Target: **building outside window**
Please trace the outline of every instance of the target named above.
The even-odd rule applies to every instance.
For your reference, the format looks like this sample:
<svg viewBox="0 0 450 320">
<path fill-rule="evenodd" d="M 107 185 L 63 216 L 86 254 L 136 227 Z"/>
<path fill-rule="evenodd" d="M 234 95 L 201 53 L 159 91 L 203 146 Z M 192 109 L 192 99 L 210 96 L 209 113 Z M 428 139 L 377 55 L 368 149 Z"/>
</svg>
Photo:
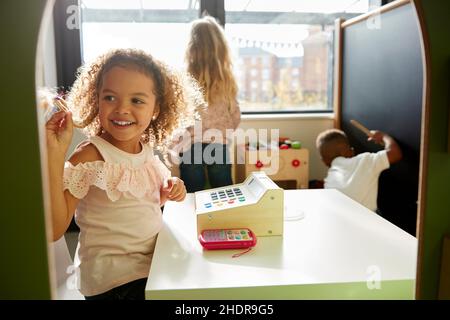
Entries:
<svg viewBox="0 0 450 320">
<path fill-rule="evenodd" d="M 260 85 L 263 91 L 254 99 L 241 101 L 242 110 L 251 112 L 272 111 L 326 111 L 332 109 L 333 74 L 334 22 L 337 17 L 343 16 L 347 18 L 367 12 L 372 8 L 373 1 L 336 0 L 332 1 L 320 0 L 312 1 L 262 0 L 241 1 L 237 0 L 225 0 L 225 8 L 226 20 L 225 30 L 236 57 L 245 57 L 244 61 L 251 61 L 240 68 L 249 69 L 260 68 L 262 76 L 259 81 L 264 82 L 269 80 L 273 83 L 271 87 Z M 250 87 L 243 81 L 255 81 L 254 78 L 240 79 L 239 87 L 246 97 L 245 90 Z M 258 57 L 262 63 L 254 66 Z"/>
</svg>

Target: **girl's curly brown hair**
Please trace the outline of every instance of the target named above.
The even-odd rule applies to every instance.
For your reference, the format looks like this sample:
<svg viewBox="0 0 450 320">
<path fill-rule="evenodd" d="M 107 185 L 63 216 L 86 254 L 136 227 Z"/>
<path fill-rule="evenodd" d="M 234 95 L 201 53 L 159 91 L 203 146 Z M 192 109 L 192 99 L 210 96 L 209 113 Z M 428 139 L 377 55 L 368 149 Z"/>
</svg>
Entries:
<svg viewBox="0 0 450 320">
<path fill-rule="evenodd" d="M 181 130 L 193 124 L 195 119 L 199 119 L 198 110 L 206 107 L 202 92 L 196 81 L 186 73 L 177 72 L 145 52 L 137 49 L 114 49 L 98 57 L 90 64 L 80 67 L 76 80 L 67 97 L 68 108 L 72 111 L 74 119 L 88 136 L 100 135 L 102 131 L 98 115 L 99 111 L 99 92 L 105 74 L 114 67 L 118 66 L 128 68 L 132 68 L 148 76 L 153 80 L 155 87 L 156 103 L 159 107 L 160 111 L 156 119 L 152 121 L 143 134 L 141 139 L 143 143 L 149 143 L 166 155 L 168 146 L 176 129 Z"/>
</svg>

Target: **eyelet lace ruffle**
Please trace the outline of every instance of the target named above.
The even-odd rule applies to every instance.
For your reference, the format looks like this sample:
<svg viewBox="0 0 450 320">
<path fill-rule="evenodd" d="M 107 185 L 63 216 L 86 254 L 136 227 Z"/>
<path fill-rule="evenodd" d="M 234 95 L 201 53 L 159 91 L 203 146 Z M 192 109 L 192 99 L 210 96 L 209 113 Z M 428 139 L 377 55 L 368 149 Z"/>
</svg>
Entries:
<svg viewBox="0 0 450 320">
<path fill-rule="evenodd" d="M 170 172 L 162 163 L 155 154 L 151 159 L 146 161 L 142 166 L 136 167 L 131 167 L 123 164 L 98 161 L 84 163 L 80 163 L 74 166 L 69 162 L 65 163 L 63 182 L 64 184 L 64 190 L 68 189 L 73 196 L 79 199 L 84 198 L 89 190 L 90 186 L 95 186 L 105 191 L 109 199 L 116 202 L 123 194 L 130 195 L 136 198 L 142 198 L 153 193 L 155 191 L 159 191 L 165 179 L 170 178 Z"/>
</svg>

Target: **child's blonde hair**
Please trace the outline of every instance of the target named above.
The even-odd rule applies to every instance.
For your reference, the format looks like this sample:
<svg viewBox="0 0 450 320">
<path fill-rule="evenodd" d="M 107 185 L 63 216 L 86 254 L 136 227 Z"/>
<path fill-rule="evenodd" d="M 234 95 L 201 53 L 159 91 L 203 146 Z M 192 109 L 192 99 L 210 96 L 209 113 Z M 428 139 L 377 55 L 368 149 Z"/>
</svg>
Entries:
<svg viewBox="0 0 450 320">
<path fill-rule="evenodd" d="M 237 85 L 232 72 L 232 65 L 230 51 L 222 28 L 213 17 L 206 16 L 192 22 L 191 34 L 186 53 L 186 60 L 188 67 L 188 71 L 200 84 L 204 90 L 205 100 L 210 104 L 220 100 L 230 102 L 236 98 L 237 92 Z"/>
<path fill-rule="evenodd" d="M 118 66 L 127 68 L 131 68 L 148 76 L 153 80 L 155 89 L 156 101 L 160 111 L 156 119 L 151 121 L 150 126 L 143 132 L 142 142 L 148 143 L 165 154 L 167 150 L 167 145 L 170 141 L 175 130 L 187 127 L 193 124 L 198 115 L 197 110 L 206 106 L 201 90 L 195 80 L 188 75 L 172 70 L 167 66 L 142 50 L 134 49 L 114 49 L 100 56 L 90 64 L 83 66 L 79 69 L 77 78 L 67 97 L 68 106 L 88 136 L 101 135 L 102 129 L 98 115 L 99 111 L 99 92 L 105 74 L 113 68 Z"/>
</svg>

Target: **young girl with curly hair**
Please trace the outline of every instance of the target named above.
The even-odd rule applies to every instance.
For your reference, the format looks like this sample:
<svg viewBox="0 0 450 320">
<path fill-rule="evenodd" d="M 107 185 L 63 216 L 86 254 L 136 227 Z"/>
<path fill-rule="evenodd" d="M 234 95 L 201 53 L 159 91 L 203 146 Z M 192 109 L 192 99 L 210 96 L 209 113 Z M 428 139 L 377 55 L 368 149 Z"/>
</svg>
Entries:
<svg viewBox="0 0 450 320">
<path fill-rule="evenodd" d="M 201 117 L 201 135 L 196 134 L 199 130 L 190 130 L 193 139 L 189 150 L 183 147 L 182 160 L 180 167 L 180 175 L 183 180 L 189 193 L 204 189 L 206 178 L 205 173 L 206 169 L 210 185 L 214 188 L 232 184 L 230 159 L 228 146 L 230 142 L 227 133 L 236 129 L 240 122 L 240 110 L 237 100 L 237 84 L 232 72 L 232 64 L 230 51 L 222 28 L 214 18 L 207 16 L 193 21 L 190 38 L 186 52 L 187 70 L 202 87 L 205 99 L 208 103 L 208 108 L 200 112 Z"/>
<path fill-rule="evenodd" d="M 100 56 L 90 64 L 82 68 L 67 98 L 68 112 L 61 111 L 53 115 L 46 125 L 48 162 L 50 185 L 53 234 L 54 240 L 59 239 L 66 231 L 73 217 L 80 228 L 79 241 L 75 260 L 79 269 L 79 289 L 86 299 L 144 299 L 145 287 L 157 235 L 162 226 L 161 206 L 168 200 L 182 201 L 187 193 L 183 181 L 170 175 L 169 171 L 153 151 L 157 148 L 163 154 L 174 130 L 193 123 L 196 107 L 201 107 L 204 102 L 195 82 L 172 71 L 163 64 L 142 51 L 130 49 L 117 49 Z M 74 122 L 85 131 L 89 138 L 78 146 L 66 163 L 65 158 L 71 141 Z"/>
</svg>

